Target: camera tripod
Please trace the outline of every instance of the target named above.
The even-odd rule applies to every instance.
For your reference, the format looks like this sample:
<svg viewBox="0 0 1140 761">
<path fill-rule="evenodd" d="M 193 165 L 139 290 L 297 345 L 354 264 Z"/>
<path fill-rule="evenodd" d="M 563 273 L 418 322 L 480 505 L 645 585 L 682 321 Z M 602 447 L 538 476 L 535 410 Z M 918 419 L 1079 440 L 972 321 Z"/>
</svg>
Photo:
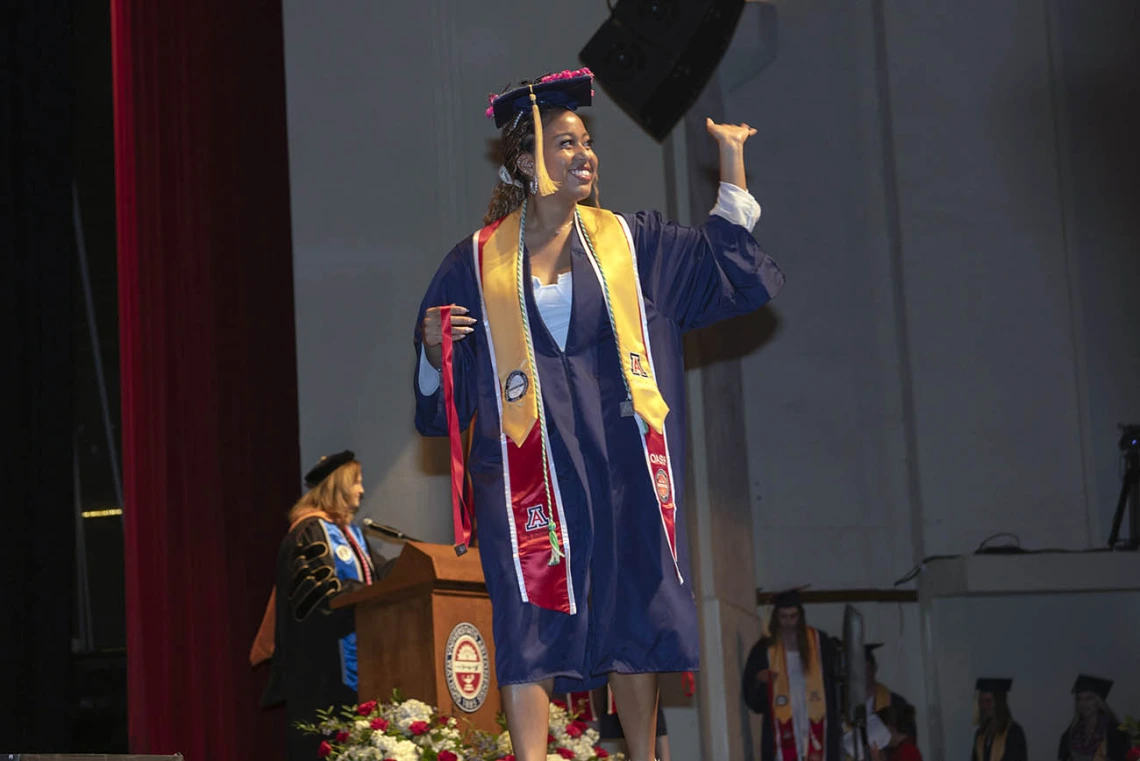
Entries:
<svg viewBox="0 0 1140 761">
<path fill-rule="evenodd" d="M 1121 489 L 1108 542 L 1109 548 L 1117 548 L 1122 523 L 1126 507 L 1130 506 L 1129 515 L 1129 539 L 1119 548 L 1133 550 L 1140 549 L 1140 425 L 1120 425 L 1123 432 L 1119 445 L 1122 451 L 1125 465 Z"/>
</svg>

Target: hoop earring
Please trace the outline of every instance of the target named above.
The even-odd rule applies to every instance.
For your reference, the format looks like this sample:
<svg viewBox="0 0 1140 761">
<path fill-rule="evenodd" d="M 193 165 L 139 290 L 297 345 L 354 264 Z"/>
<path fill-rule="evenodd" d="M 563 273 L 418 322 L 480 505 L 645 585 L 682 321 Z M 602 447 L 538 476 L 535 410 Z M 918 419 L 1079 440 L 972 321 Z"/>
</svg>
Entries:
<svg viewBox="0 0 1140 761">
<path fill-rule="evenodd" d="M 529 190 L 531 195 L 537 195 L 538 191 L 538 185 L 537 178 L 532 177 L 529 183 Z"/>
</svg>

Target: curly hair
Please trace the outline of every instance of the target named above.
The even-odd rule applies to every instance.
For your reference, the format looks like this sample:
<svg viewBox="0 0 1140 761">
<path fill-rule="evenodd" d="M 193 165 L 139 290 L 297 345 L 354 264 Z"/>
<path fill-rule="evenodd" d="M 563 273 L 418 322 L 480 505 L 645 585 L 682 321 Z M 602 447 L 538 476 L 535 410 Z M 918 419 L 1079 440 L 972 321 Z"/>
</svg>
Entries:
<svg viewBox="0 0 1140 761">
<path fill-rule="evenodd" d="M 515 118 L 502 129 L 500 137 L 500 152 L 503 165 L 513 179 L 523 186 L 498 182 L 493 190 L 483 224 L 487 225 L 506 216 L 520 207 L 528 195 L 531 179 L 518 167 L 518 160 L 523 154 L 534 153 L 534 129 L 532 113 L 528 110 L 517 113 Z M 568 109 L 560 106 L 543 105 L 538 109 L 544 126 Z M 596 206 L 598 202 L 597 179 L 587 204 Z"/>
</svg>

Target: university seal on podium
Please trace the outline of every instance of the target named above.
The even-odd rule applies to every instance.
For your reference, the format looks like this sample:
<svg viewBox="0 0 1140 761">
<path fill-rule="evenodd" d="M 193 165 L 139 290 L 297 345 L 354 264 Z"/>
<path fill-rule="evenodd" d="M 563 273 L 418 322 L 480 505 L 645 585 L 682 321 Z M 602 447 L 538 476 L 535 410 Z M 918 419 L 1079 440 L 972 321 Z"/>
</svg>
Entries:
<svg viewBox="0 0 1140 761">
<path fill-rule="evenodd" d="M 490 677 L 489 672 L 489 657 L 485 642 L 477 627 L 472 624 L 464 622 L 453 627 L 447 642 L 445 658 L 445 672 L 448 688 L 454 702 L 459 709 L 468 713 L 474 713 L 482 707 L 488 694 Z"/>
</svg>

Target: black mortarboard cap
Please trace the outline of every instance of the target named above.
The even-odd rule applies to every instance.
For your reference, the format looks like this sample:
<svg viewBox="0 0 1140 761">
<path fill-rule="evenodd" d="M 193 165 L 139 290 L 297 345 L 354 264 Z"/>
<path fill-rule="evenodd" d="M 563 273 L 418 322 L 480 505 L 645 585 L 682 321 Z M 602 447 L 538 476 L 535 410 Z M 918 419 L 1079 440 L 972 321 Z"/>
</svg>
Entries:
<svg viewBox="0 0 1140 761">
<path fill-rule="evenodd" d="M 976 689 L 979 692 L 992 693 L 1008 693 L 1011 689 L 1013 680 L 1008 678 L 979 678 L 976 682 Z"/>
<path fill-rule="evenodd" d="M 799 587 L 777 593 L 772 599 L 772 604 L 775 609 L 785 608 L 802 607 L 802 600 Z"/>
<path fill-rule="evenodd" d="M 883 643 L 864 643 L 865 660 L 870 661 L 874 659 L 874 651 L 882 647 Z"/>
<path fill-rule="evenodd" d="M 496 128 L 501 129 L 518 114 L 530 111 L 532 107 L 531 94 L 532 90 L 537 106 L 556 106 L 575 111 L 580 107 L 591 105 L 593 96 L 592 83 L 592 74 L 587 68 L 574 71 L 568 71 L 542 78 L 539 82 L 515 88 L 507 92 L 493 97 L 488 115 L 493 115 Z"/>
<path fill-rule="evenodd" d="M 1089 692 L 1094 693 L 1102 699 L 1106 699 L 1114 683 L 1112 680 L 1082 674 L 1077 677 L 1072 689 L 1072 693 Z"/>
<path fill-rule="evenodd" d="M 317 486 L 337 469 L 355 459 L 355 454 L 349 449 L 338 453 L 321 457 L 318 463 L 305 475 L 304 482 L 309 489 Z"/>
</svg>

